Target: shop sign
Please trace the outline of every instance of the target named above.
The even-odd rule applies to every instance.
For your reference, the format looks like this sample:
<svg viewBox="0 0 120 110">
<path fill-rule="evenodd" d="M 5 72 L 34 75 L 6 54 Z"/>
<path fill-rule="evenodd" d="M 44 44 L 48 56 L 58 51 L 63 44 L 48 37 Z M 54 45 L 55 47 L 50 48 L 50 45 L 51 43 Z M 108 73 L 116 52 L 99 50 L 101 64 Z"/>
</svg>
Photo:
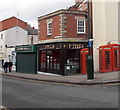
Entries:
<svg viewBox="0 0 120 110">
<path fill-rule="evenodd" d="M 51 49 L 49 50 L 54 49 L 79 49 L 84 48 L 84 45 L 82 44 L 74 44 L 70 43 L 72 44 L 64 43 L 62 44 L 54 44 L 42 45 L 38 48 L 41 50 L 47 50 Z"/>
<path fill-rule="evenodd" d="M 69 49 L 77 49 L 84 48 L 83 44 L 69 44 Z"/>
<path fill-rule="evenodd" d="M 45 45 L 44 44 L 43 49 L 55 49 L 55 45 L 51 44 L 49 45 Z"/>
<path fill-rule="evenodd" d="M 35 48 L 33 45 L 28 45 L 30 46 L 26 45 L 24 46 L 17 46 L 15 50 L 17 52 L 15 53 L 24 52 L 35 52 L 36 49 Z"/>
</svg>

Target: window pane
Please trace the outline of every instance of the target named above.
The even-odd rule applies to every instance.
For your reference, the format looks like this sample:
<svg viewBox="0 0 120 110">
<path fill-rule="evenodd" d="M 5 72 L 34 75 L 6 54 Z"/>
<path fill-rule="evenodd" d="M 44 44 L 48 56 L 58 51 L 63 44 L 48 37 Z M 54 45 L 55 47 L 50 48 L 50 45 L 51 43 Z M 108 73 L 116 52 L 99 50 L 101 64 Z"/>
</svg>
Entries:
<svg viewBox="0 0 120 110">
<path fill-rule="evenodd" d="M 48 25 L 47 29 L 47 33 L 48 35 L 52 34 L 52 23 L 48 23 L 47 25 Z"/>
</svg>

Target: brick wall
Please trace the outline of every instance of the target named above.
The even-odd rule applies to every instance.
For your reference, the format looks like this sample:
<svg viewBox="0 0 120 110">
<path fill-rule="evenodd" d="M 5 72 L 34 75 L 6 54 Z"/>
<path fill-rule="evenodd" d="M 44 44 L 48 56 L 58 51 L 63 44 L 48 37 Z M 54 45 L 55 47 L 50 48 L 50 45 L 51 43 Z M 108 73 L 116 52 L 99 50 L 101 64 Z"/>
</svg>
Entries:
<svg viewBox="0 0 120 110">
<path fill-rule="evenodd" d="M 63 35 L 66 36 L 68 38 L 86 38 L 86 34 L 77 34 L 77 19 L 85 19 L 84 16 L 76 15 L 67 14 L 65 15 L 67 19 L 65 19 L 66 25 L 65 23 L 66 28 L 64 30 L 65 34 Z"/>
<path fill-rule="evenodd" d="M 28 28 L 27 27 L 27 23 L 22 21 L 23 20 L 18 19 L 15 17 L 11 17 L 11 18 L 1 21 L 0 24 L 3 26 L 0 26 L 0 31 L 2 31 L 13 27 L 18 25 L 20 27 L 24 29 Z"/>
<path fill-rule="evenodd" d="M 39 30 L 38 28 L 39 32 L 39 39 L 41 40 L 52 39 L 56 36 L 59 36 L 60 34 L 60 29 L 59 31 L 60 27 L 60 16 L 55 16 L 53 17 L 48 19 L 44 19 L 40 21 L 39 22 L 40 26 L 39 24 Z M 52 35 L 48 36 L 47 35 L 47 20 L 51 20 L 52 18 Z"/>
<path fill-rule="evenodd" d="M 67 38 L 87 38 L 87 34 L 86 33 L 84 34 L 77 34 L 77 18 L 80 19 L 85 19 L 83 15 L 66 14 L 59 14 L 61 15 L 57 15 L 50 18 L 43 19 L 39 21 L 39 39 L 41 40 L 54 39 L 55 36 L 61 36 Z M 47 36 L 47 20 L 51 20 L 50 19 L 52 20 L 52 34 L 51 36 Z"/>
</svg>

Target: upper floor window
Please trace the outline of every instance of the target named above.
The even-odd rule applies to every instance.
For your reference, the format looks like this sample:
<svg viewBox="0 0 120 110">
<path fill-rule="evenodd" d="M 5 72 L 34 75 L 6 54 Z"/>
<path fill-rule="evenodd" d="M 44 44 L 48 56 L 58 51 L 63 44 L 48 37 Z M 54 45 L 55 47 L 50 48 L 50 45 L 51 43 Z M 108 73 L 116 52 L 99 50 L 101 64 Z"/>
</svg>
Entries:
<svg viewBox="0 0 120 110">
<path fill-rule="evenodd" d="M 85 33 L 85 20 L 77 20 L 77 33 L 80 34 L 78 33 L 82 34 L 80 33 Z"/>
<path fill-rule="evenodd" d="M 1 34 L 1 39 L 3 39 L 3 34 Z"/>
<path fill-rule="evenodd" d="M 52 22 L 48 22 L 47 25 L 47 35 L 51 35 L 52 33 Z"/>
</svg>

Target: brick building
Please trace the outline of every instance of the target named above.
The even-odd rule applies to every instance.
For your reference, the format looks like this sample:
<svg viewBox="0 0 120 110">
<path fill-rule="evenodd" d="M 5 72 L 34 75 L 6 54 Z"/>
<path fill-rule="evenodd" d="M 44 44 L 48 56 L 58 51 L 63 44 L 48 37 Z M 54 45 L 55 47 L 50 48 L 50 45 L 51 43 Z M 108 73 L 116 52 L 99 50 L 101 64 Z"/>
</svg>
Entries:
<svg viewBox="0 0 120 110">
<path fill-rule="evenodd" d="M 39 39 L 40 41 L 38 46 L 39 52 L 38 70 L 41 72 L 47 72 L 57 74 L 65 75 L 66 73 L 65 71 L 67 63 L 68 64 L 75 65 L 77 66 L 76 73 L 80 73 L 80 50 L 86 47 L 87 47 L 87 40 L 88 42 L 87 33 L 86 19 L 85 17 L 86 13 L 87 12 L 78 10 L 77 5 L 78 4 L 76 4 L 72 6 L 65 10 L 66 9 L 59 10 L 49 14 L 42 16 L 38 18 L 38 27 L 39 27 L 38 31 Z"/>
</svg>

